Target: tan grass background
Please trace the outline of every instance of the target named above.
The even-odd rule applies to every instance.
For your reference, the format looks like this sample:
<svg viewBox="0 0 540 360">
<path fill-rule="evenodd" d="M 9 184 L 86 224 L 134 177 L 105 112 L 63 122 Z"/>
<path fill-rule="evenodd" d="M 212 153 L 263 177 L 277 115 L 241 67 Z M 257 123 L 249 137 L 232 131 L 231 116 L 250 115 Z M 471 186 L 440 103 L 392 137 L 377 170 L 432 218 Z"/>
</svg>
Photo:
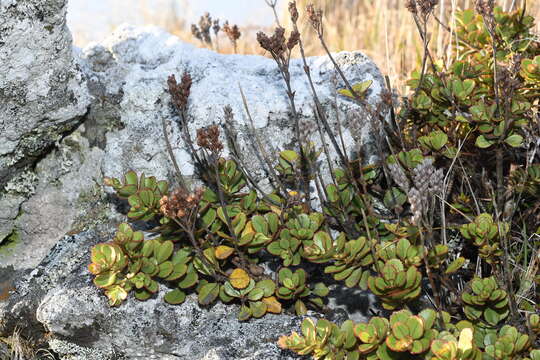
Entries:
<svg viewBox="0 0 540 360">
<path fill-rule="evenodd" d="M 405 8 L 405 0 L 296 0 L 301 14 L 301 31 L 307 55 L 321 55 L 323 51 L 313 31 L 302 16 L 306 5 L 311 2 L 324 10 L 325 39 L 332 51 L 353 50 L 361 50 L 372 58 L 384 74 L 389 76 L 393 87 L 402 93 L 405 89 L 404 82 L 410 73 L 419 63 L 422 50 L 422 45 L 412 17 Z M 174 10 L 174 0 L 171 0 L 171 8 L 166 11 L 145 11 L 145 22 L 161 26 L 186 41 L 202 46 L 206 46 L 192 36 L 189 30 L 190 26 L 185 19 L 180 18 Z M 454 26 L 452 14 L 459 10 L 474 7 L 474 0 L 440 0 L 434 14 L 452 30 Z M 240 28 L 243 34 L 238 43 L 238 54 L 265 54 L 256 41 L 256 32 L 262 30 L 270 32 L 272 27 L 245 26 Z M 430 31 L 431 38 L 430 45 L 432 52 L 443 58 L 452 42 L 452 35 L 432 19 Z M 537 20 L 536 32 L 540 34 L 540 0 L 498 0 L 497 4 L 507 10 L 521 8 L 526 1 L 527 13 L 534 16 Z M 223 33 L 211 46 L 222 53 L 233 53 L 233 48 Z M 287 27 L 289 22 L 286 7 L 288 0 L 277 0 L 281 7 L 279 19 L 281 25 Z M 268 16 L 273 18 L 273 12 L 268 8 Z M 252 0 L 259 1 L 264 5 L 264 0 Z"/>
</svg>

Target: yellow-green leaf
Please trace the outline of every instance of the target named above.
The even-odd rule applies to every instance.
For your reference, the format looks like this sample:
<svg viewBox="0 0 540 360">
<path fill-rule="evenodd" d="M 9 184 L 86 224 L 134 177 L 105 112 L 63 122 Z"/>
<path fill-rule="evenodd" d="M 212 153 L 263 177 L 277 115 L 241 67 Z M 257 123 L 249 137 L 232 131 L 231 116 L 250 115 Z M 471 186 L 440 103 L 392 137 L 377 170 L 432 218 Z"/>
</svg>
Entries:
<svg viewBox="0 0 540 360">
<path fill-rule="evenodd" d="M 232 286 L 237 289 L 242 289 L 246 288 L 249 284 L 250 280 L 250 278 L 248 274 L 245 270 L 238 268 L 237 268 L 230 274 L 229 279 Z"/>
<path fill-rule="evenodd" d="M 215 257 L 220 260 L 223 260 L 227 258 L 234 252 L 234 248 L 232 248 L 228 246 L 220 245 L 222 246 L 218 246 L 215 250 Z"/>
</svg>

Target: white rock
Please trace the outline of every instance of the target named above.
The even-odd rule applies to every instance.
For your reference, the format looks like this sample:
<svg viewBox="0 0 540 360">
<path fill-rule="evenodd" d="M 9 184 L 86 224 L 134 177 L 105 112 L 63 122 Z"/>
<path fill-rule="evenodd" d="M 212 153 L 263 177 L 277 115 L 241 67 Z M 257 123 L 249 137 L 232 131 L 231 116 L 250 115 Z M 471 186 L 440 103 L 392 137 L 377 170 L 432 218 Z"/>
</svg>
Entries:
<svg viewBox="0 0 540 360">
<path fill-rule="evenodd" d="M 82 74 L 73 55 L 71 35 L 67 29 L 65 22 L 66 0 L 27 0 L 23 1 L 0 1 L 0 185 L 17 175 L 19 169 L 33 162 L 63 134 L 70 131 L 79 124 L 80 117 L 85 114 L 90 101 Z"/>
<path fill-rule="evenodd" d="M 252 149 L 253 137 L 248 133 L 249 122 L 244 109 L 239 87 L 244 90 L 256 130 L 270 152 L 289 148 L 294 149 L 294 134 L 289 101 L 286 95 L 284 83 L 273 60 L 261 56 L 221 55 L 209 50 L 196 48 L 157 28 L 138 28 L 122 26 L 106 40 L 83 49 L 88 65 L 89 86 L 96 97 L 116 97 L 119 104 L 112 108 L 122 129 L 106 133 L 105 156 L 101 171 L 107 176 L 120 176 L 130 168 L 163 178 L 172 178 L 171 168 L 162 134 L 161 119 L 172 120 L 171 140 L 185 176 L 194 174 L 190 157 L 180 137 L 178 118 L 171 105 L 166 82 L 169 75 L 174 74 L 178 80 L 186 70 L 191 74 L 193 81 L 188 112 L 192 137 L 198 128 L 223 121 L 223 107 L 227 105 L 232 107 L 240 136 L 239 143 L 254 174 L 265 177 Z M 327 57 L 308 58 L 317 93 L 333 126 L 336 122 L 336 107 L 344 129 L 344 137 L 351 155 L 360 145 L 366 163 L 377 159 L 373 122 L 366 110 L 344 97 L 336 95 L 335 82 L 339 88 L 344 87 Z M 342 52 L 334 56 L 351 83 L 373 79 L 366 101 L 373 107 L 377 107 L 384 84 L 383 79 L 374 63 L 360 52 Z M 297 109 L 302 121 L 314 122 L 313 110 L 314 103 L 300 59 L 291 61 L 290 70 Z M 350 129 L 354 121 L 359 130 L 353 139 Z M 110 117 L 110 114 L 100 112 L 97 117 Z M 320 143 L 318 135 L 314 134 L 313 140 Z"/>
</svg>

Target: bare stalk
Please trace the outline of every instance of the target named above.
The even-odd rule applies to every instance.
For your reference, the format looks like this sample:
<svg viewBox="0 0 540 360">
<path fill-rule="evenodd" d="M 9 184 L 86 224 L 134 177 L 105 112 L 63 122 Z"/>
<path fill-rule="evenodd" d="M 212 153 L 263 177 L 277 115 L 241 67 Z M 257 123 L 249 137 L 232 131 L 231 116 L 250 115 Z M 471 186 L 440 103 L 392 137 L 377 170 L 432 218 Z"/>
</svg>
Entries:
<svg viewBox="0 0 540 360">
<path fill-rule="evenodd" d="M 187 189 L 185 181 L 180 169 L 173 151 L 172 148 L 168 135 L 166 125 L 166 121 L 164 117 L 162 117 L 162 128 L 165 141 L 168 154 L 175 170 L 175 174 L 180 187 Z"/>
</svg>

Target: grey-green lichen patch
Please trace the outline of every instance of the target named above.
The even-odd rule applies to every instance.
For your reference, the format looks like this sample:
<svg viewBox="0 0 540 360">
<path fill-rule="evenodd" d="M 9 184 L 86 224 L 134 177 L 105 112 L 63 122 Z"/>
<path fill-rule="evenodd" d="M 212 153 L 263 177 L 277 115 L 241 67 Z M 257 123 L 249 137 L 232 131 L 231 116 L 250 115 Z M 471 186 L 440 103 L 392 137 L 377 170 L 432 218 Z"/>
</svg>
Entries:
<svg viewBox="0 0 540 360">
<path fill-rule="evenodd" d="M 22 196 L 28 197 L 34 194 L 35 192 L 38 181 L 37 175 L 32 171 L 28 169 L 13 178 L 5 185 L 3 189 L 6 193 L 24 195 Z"/>
<path fill-rule="evenodd" d="M 120 358 L 115 356 L 111 353 L 109 353 L 95 349 L 85 347 L 59 339 L 52 339 L 49 343 L 50 348 L 54 351 L 58 353 L 62 354 L 62 359 L 67 360 L 113 360 L 111 359 L 119 360 Z"/>
</svg>

